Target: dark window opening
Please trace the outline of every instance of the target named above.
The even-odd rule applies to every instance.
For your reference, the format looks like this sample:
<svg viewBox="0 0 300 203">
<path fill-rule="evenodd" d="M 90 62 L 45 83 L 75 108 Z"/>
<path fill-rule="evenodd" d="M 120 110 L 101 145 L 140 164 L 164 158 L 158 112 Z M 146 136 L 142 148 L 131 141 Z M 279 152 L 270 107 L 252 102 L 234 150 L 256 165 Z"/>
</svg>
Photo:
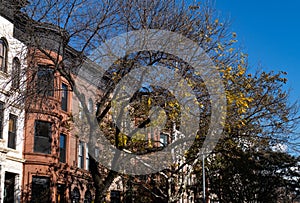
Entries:
<svg viewBox="0 0 300 203">
<path fill-rule="evenodd" d="M 72 203 L 79 203 L 80 201 L 80 193 L 78 188 L 76 186 L 76 189 L 75 187 L 71 193 Z"/>
<path fill-rule="evenodd" d="M 5 186 L 4 187 L 4 203 L 14 203 L 15 201 L 15 182 L 16 174 L 7 172 L 5 172 L 5 178 L 4 182 Z"/>
<path fill-rule="evenodd" d="M 0 71 L 7 72 L 7 47 L 8 47 L 5 39 L 1 38 L 3 39 L 0 39 Z"/>
<path fill-rule="evenodd" d="M 64 203 L 68 202 L 66 200 L 65 194 L 66 188 L 64 184 L 58 184 L 57 187 L 57 191 L 56 202 L 59 203 Z"/>
<path fill-rule="evenodd" d="M 51 152 L 51 143 L 52 141 L 51 136 L 52 138 L 51 131 L 51 126 L 52 126 L 50 122 L 42 121 L 35 121 L 35 128 L 34 147 L 34 152 L 38 152 L 46 154 L 50 154 Z"/>
<path fill-rule="evenodd" d="M 31 193 L 32 191 L 31 198 L 31 203 L 49 203 L 51 202 L 50 197 L 50 181 L 48 177 L 44 177 L 34 176 L 32 178 L 32 188 Z"/>
<path fill-rule="evenodd" d="M 92 203 L 92 196 L 90 191 L 87 191 L 85 192 L 84 203 Z"/>
<path fill-rule="evenodd" d="M 12 75 L 11 73 L 12 81 L 12 88 L 15 89 L 19 89 L 20 83 L 20 76 L 21 66 L 20 62 L 18 58 L 14 58 L 13 60 L 12 69 Z"/>
<path fill-rule="evenodd" d="M 0 102 L 0 139 L 4 138 L 3 137 L 3 126 L 4 112 L 4 103 Z"/>
<path fill-rule="evenodd" d="M 37 76 L 37 80 L 36 87 L 37 93 L 46 96 L 53 96 L 54 94 L 54 70 L 46 66 L 39 66 L 38 69 Z"/>
<path fill-rule="evenodd" d="M 65 163 L 66 161 L 66 135 L 62 134 L 60 134 L 60 160 L 59 158 L 60 162 L 61 162 Z"/>
<path fill-rule="evenodd" d="M 9 122 L 8 139 L 8 148 L 16 149 L 16 130 L 17 124 L 16 126 L 17 120 L 17 116 L 15 116 L 11 114 L 9 116 Z"/>
<path fill-rule="evenodd" d="M 62 86 L 62 95 L 61 106 L 62 110 L 67 111 L 68 109 L 68 87 L 67 85 L 63 83 Z"/>
<path fill-rule="evenodd" d="M 120 203 L 121 201 L 120 191 L 112 190 L 110 194 L 110 202 L 113 203 Z"/>
</svg>

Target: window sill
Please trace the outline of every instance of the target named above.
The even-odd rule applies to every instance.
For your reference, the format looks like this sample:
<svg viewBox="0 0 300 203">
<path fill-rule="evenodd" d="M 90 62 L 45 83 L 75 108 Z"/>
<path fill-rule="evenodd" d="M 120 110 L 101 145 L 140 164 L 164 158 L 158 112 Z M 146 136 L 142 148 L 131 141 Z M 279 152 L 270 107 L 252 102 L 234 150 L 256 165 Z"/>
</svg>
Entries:
<svg viewBox="0 0 300 203">
<path fill-rule="evenodd" d="M 7 147 L 8 151 L 11 152 L 18 153 L 20 152 L 16 149 Z"/>
<path fill-rule="evenodd" d="M 25 152 L 24 155 L 27 155 L 40 156 L 52 158 L 56 158 L 56 156 L 52 154 L 47 154 L 39 152 Z"/>
</svg>

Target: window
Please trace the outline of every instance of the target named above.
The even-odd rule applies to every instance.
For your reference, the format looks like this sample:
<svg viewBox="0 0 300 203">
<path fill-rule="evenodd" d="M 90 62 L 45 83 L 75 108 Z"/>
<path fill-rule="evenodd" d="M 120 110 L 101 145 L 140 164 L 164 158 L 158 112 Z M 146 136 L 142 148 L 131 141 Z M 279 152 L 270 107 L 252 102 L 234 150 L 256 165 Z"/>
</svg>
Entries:
<svg viewBox="0 0 300 203">
<path fill-rule="evenodd" d="M 61 163 L 62 162 L 65 163 L 66 161 L 66 135 L 62 134 L 60 134 L 60 155 L 59 159 Z"/>
<path fill-rule="evenodd" d="M 5 39 L 1 38 L 0 41 L 0 70 L 4 72 L 7 72 L 7 43 Z"/>
<path fill-rule="evenodd" d="M 160 146 L 162 147 L 166 147 L 168 144 L 168 135 L 166 134 L 161 133 L 160 136 Z"/>
<path fill-rule="evenodd" d="M 121 202 L 121 198 L 120 191 L 114 190 L 112 190 L 110 194 L 110 202 L 113 203 L 120 203 Z"/>
<path fill-rule="evenodd" d="M 18 58 L 14 58 L 13 60 L 12 69 L 12 75 L 11 73 L 12 81 L 12 88 L 15 89 L 19 89 L 20 83 L 20 76 L 21 66 L 20 62 Z"/>
<path fill-rule="evenodd" d="M 88 145 L 89 144 L 85 143 L 86 148 L 85 149 L 85 159 L 86 157 L 85 168 L 87 170 L 89 170 L 89 156 L 88 152 L 89 154 Z"/>
<path fill-rule="evenodd" d="M 89 170 L 89 162 L 90 164 L 89 157 L 89 153 L 88 144 L 84 142 L 80 141 L 79 140 L 78 151 L 78 168 L 85 169 L 85 170 Z"/>
<path fill-rule="evenodd" d="M 95 149 L 95 158 L 99 158 L 100 151 L 98 147 L 93 148 Z"/>
<path fill-rule="evenodd" d="M 0 139 L 4 138 L 3 137 L 3 125 L 4 111 L 4 103 L 0 102 Z"/>
<path fill-rule="evenodd" d="M 80 193 L 78 188 L 76 186 L 71 193 L 72 203 L 79 203 L 80 201 Z"/>
<path fill-rule="evenodd" d="M 51 126 L 52 126 L 50 122 L 40 121 L 35 121 L 35 128 L 34 147 L 34 152 L 49 154 L 51 153 L 51 140 L 52 142 L 51 135 Z"/>
<path fill-rule="evenodd" d="M 5 172 L 4 189 L 4 203 L 14 203 L 15 201 L 15 184 L 16 174 L 7 172 Z"/>
<path fill-rule="evenodd" d="M 79 119 L 83 119 L 83 108 L 81 103 L 79 101 L 78 109 L 79 107 L 79 115 L 78 113 Z"/>
<path fill-rule="evenodd" d="M 56 203 L 67 203 L 66 198 L 65 192 L 66 190 L 66 186 L 63 184 L 57 184 L 57 190 Z"/>
<path fill-rule="evenodd" d="M 37 80 L 36 89 L 38 94 L 41 94 L 47 96 L 53 96 L 54 94 L 54 70 L 46 66 L 39 66 L 38 69 L 37 76 Z"/>
<path fill-rule="evenodd" d="M 68 109 L 68 86 L 66 84 L 62 83 L 62 91 L 61 106 L 62 110 L 67 111 Z"/>
<path fill-rule="evenodd" d="M 85 192 L 84 203 L 91 203 L 92 201 L 92 196 L 90 191 L 88 190 Z"/>
<path fill-rule="evenodd" d="M 94 109 L 94 107 L 93 100 L 90 98 L 89 97 L 88 103 L 88 107 L 89 113 L 93 113 Z"/>
<path fill-rule="evenodd" d="M 78 153 L 78 168 L 83 168 L 84 166 L 84 143 L 80 141 L 79 140 Z"/>
<path fill-rule="evenodd" d="M 11 114 L 9 116 L 9 122 L 8 139 L 8 147 L 14 149 L 16 149 L 16 130 L 17 116 L 15 116 Z"/>
<path fill-rule="evenodd" d="M 31 193 L 32 191 L 31 198 L 31 203 L 42 203 L 40 202 L 46 203 L 50 203 L 50 181 L 48 177 L 44 177 L 34 176 L 32 178 L 32 188 Z"/>
</svg>

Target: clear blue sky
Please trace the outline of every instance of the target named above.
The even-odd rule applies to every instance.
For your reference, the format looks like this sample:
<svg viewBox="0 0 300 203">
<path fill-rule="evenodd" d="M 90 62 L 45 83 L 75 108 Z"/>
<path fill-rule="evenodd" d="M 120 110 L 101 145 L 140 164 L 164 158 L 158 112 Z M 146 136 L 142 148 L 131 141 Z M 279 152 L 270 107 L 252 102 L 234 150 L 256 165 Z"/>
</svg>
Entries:
<svg viewBox="0 0 300 203">
<path fill-rule="evenodd" d="M 249 61 L 252 68 L 261 67 L 266 71 L 278 71 L 282 70 L 288 73 L 287 77 L 288 80 L 286 88 L 291 90 L 290 95 L 290 102 L 300 102 L 300 0 L 287 0 L 283 1 L 275 0 L 215 0 L 215 5 L 220 14 L 224 18 L 229 18 L 231 22 L 231 30 L 237 33 L 239 44 L 245 48 L 245 52 L 249 54 Z"/>
<path fill-rule="evenodd" d="M 288 79 L 287 88 L 291 88 L 291 101 L 300 100 L 300 13 L 300 1 L 296 0 L 287 0 L 283 1 L 275 0 L 216 0 L 215 5 L 218 11 L 220 11 L 222 17 L 229 17 L 231 22 L 231 30 L 237 33 L 238 38 L 240 45 L 245 48 L 245 52 L 249 54 L 249 61 L 252 67 L 256 67 L 260 63 L 264 70 L 268 71 L 272 70 L 276 71 L 280 70 L 288 72 Z"/>
</svg>

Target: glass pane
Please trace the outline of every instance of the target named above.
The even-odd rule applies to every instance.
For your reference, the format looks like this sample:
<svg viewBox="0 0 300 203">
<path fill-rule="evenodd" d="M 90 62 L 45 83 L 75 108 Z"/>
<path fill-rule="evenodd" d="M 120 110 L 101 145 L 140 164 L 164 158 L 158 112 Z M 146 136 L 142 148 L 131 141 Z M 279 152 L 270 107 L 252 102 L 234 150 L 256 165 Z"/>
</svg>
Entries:
<svg viewBox="0 0 300 203">
<path fill-rule="evenodd" d="M 68 99 L 68 86 L 66 84 L 62 84 L 62 101 L 61 106 L 62 110 L 67 111 Z"/>
<path fill-rule="evenodd" d="M 49 142 L 49 138 L 39 137 L 35 137 L 34 152 L 37 152 L 46 154 L 50 154 L 51 150 L 51 143 Z"/>
<path fill-rule="evenodd" d="M 9 132 L 15 132 L 16 129 L 14 128 L 16 128 L 15 123 L 15 118 L 10 116 L 9 123 Z"/>
<path fill-rule="evenodd" d="M 8 147 L 14 149 L 16 149 L 16 134 L 11 132 L 9 132 L 8 137 Z"/>
<path fill-rule="evenodd" d="M 93 101 L 91 98 L 89 98 L 88 103 L 88 109 L 90 113 L 94 113 L 93 112 L 94 108 L 93 110 L 94 106 Z"/>
<path fill-rule="evenodd" d="M 65 148 L 65 143 L 66 145 L 65 140 L 66 142 L 66 136 L 63 134 L 61 134 L 60 137 L 60 148 Z"/>
<path fill-rule="evenodd" d="M 4 45 L 2 40 L 0 40 L 0 56 L 3 56 L 3 50 L 4 46 L 3 48 Z"/>
<path fill-rule="evenodd" d="M 7 172 L 6 171 L 5 176 L 4 185 L 5 183 L 4 189 L 5 193 L 4 191 L 4 203 L 14 203 L 15 201 L 15 178 L 16 174 L 11 173 Z"/>
<path fill-rule="evenodd" d="M 58 184 L 57 187 L 57 198 L 56 202 L 59 203 L 64 203 L 68 202 L 66 200 L 65 194 L 66 188 L 64 184 Z"/>
<path fill-rule="evenodd" d="M 48 138 L 50 137 L 51 123 L 43 121 L 36 121 L 35 126 L 35 136 L 47 137 Z"/>
<path fill-rule="evenodd" d="M 71 193 L 72 203 L 79 203 L 80 201 L 80 197 L 81 199 L 79 190 L 76 186 L 76 189 L 75 187 Z"/>
<path fill-rule="evenodd" d="M 34 151 L 37 152 L 48 154 L 52 153 L 51 152 L 51 123 L 43 121 L 36 121 L 35 124 L 35 132 L 34 147 Z"/>
<path fill-rule="evenodd" d="M 36 87 L 38 95 L 39 94 L 43 94 L 47 96 L 53 96 L 54 88 L 54 72 L 51 68 L 43 66 L 41 66 L 38 68 L 37 77 L 37 83 Z"/>
<path fill-rule="evenodd" d="M 90 191 L 86 191 L 85 196 L 84 203 L 91 203 L 92 201 L 92 196 Z"/>
<path fill-rule="evenodd" d="M 4 109 L 4 105 L 1 101 L 0 103 L 0 139 L 4 138 L 3 137 L 2 134 L 3 136 L 3 123 Z"/>
<path fill-rule="evenodd" d="M 18 58 L 14 58 L 13 61 L 12 77 L 11 75 L 12 79 L 12 88 L 18 89 L 19 88 L 20 80 L 20 62 Z"/>
<path fill-rule="evenodd" d="M 60 162 L 61 162 L 65 163 L 66 161 L 66 135 L 62 134 L 60 136 Z"/>
<path fill-rule="evenodd" d="M 13 115 L 10 114 L 9 117 L 9 125 L 8 142 L 8 147 L 11 148 L 16 149 L 16 125 L 17 117 Z"/>
<path fill-rule="evenodd" d="M 46 203 L 50 203 L 50 183 L 49 178 L 45 177 L 41 177 L 35 176 L 32 179 L 32 197 L 31 202 L 34 203 L 42 203 L 40 202 Z"/>
</svg>

